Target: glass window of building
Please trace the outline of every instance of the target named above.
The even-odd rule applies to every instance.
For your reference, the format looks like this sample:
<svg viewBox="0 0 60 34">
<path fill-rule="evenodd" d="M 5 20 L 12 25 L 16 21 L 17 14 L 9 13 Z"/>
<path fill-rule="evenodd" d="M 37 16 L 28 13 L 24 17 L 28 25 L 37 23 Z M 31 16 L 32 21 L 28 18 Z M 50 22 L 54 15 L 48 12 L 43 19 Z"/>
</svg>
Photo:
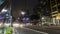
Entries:
<svg viewBox="0 0 60 34">
<path fill-rule="evenodd" d="M 55 6 L 53 9 L 52 7 L 52 10 L 53 12 L 58 10 L 56 8 Z"/>
<path fill-rule="evenodd" d="M 60 13 L 60 5 L 58 5 L 58 10 Z"/>
<path fill-rule="evenodd" d="M 58 10 L 60 14 L 60 9 L 58 9 Z"/>
<path fill-rule="evenodd" d="M 0 0 L 0 6 L 4 1 L 5 0 Z"/>
<path fill-rule="evenodd" d="M 56 4 L 55 0 L 51 0 L 51 4 L 52 6 L 56 5 Z"/>
<path fill-rule="evenodd" d="M 58 9 L 60 9 L 60 5 L 58 5 Z"/>
<path fill-rule="evenodd" d="M 57 0 L 58 5 L 60 2 L 60 0 Z"/>
</svg>

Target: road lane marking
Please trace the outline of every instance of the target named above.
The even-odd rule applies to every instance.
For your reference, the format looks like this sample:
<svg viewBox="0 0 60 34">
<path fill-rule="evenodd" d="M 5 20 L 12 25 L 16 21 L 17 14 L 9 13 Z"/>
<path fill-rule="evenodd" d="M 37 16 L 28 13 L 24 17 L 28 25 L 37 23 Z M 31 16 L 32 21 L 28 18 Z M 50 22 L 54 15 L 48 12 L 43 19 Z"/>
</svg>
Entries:
<svg viewBox="0 0 60 34">
<path fill-rule="evenodd" d="M 31 30 L 35 32 L 45 34 L 49 34 L 44 32 L 43 32 L 32 29 L 28 28 L 25 29 Z"/>
</svg>

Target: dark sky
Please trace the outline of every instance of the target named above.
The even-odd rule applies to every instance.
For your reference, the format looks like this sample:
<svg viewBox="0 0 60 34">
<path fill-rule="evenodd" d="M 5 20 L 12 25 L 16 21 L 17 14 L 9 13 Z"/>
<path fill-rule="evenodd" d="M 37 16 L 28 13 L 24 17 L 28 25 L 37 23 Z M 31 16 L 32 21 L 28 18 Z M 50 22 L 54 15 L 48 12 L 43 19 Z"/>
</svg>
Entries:
<svg viewBox="0 0 60 34">
<path fill-rule="evenodd" d="M 26 10 L 24 9 L 28 9 L 31 16 L 34 12 L 33 13 L 33 8 L 38 4 L 38 0 L 13 0 L 12 4 L 13 2 L 13 10 L 12 15 L 15 17 L 17 17 L 20 12 L 19 12 L 21 9 Z"/>
<path fill-rule="evenodd" d="M 18 11 L 22 9 L 24 10 L 25 9 L 29 9 L 32 13 L 32 9 L 38 4 L 38 0 L 13 0 L 13 5 L 14 11 Z"/>
</svg>

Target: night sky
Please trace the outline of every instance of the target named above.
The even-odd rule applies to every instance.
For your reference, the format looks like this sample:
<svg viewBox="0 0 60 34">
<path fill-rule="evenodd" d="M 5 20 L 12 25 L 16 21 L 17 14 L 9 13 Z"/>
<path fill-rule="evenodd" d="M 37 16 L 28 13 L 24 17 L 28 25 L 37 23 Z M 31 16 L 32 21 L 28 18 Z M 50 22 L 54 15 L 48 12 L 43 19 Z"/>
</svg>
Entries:
<svg viewBox="0 0 60 34">
<path fill-rule="evenodd" d="M 36 0 L 14 0 L 15 7 L 19 9 L 24 9 L 25 7 L 29 9 L 32 8 L 37 5 L 38 1 Z"/>
<path fill-rule="evenodd" d="M 24 10 L 27 9 L 31 12 L 32 12 L 32 9 L 38 4 L 38 0 L 13 0 L 13 7 L 14 11 L 18 11 L 22 9 Z"/>
</svg>

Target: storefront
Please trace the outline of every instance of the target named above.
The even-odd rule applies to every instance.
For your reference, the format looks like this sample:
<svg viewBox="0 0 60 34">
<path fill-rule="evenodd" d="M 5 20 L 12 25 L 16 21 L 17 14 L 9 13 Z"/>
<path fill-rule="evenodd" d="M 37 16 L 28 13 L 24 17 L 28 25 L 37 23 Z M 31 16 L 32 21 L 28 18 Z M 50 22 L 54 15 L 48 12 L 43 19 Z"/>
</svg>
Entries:
<svg viewBox="0 0 60 34">
<path fill-rule="evenodd" d="M 60 13 L 58 14 L 54 17 L 52 18 L 53 20 L 53 24 L 60 25 Z"/>
</svg>

